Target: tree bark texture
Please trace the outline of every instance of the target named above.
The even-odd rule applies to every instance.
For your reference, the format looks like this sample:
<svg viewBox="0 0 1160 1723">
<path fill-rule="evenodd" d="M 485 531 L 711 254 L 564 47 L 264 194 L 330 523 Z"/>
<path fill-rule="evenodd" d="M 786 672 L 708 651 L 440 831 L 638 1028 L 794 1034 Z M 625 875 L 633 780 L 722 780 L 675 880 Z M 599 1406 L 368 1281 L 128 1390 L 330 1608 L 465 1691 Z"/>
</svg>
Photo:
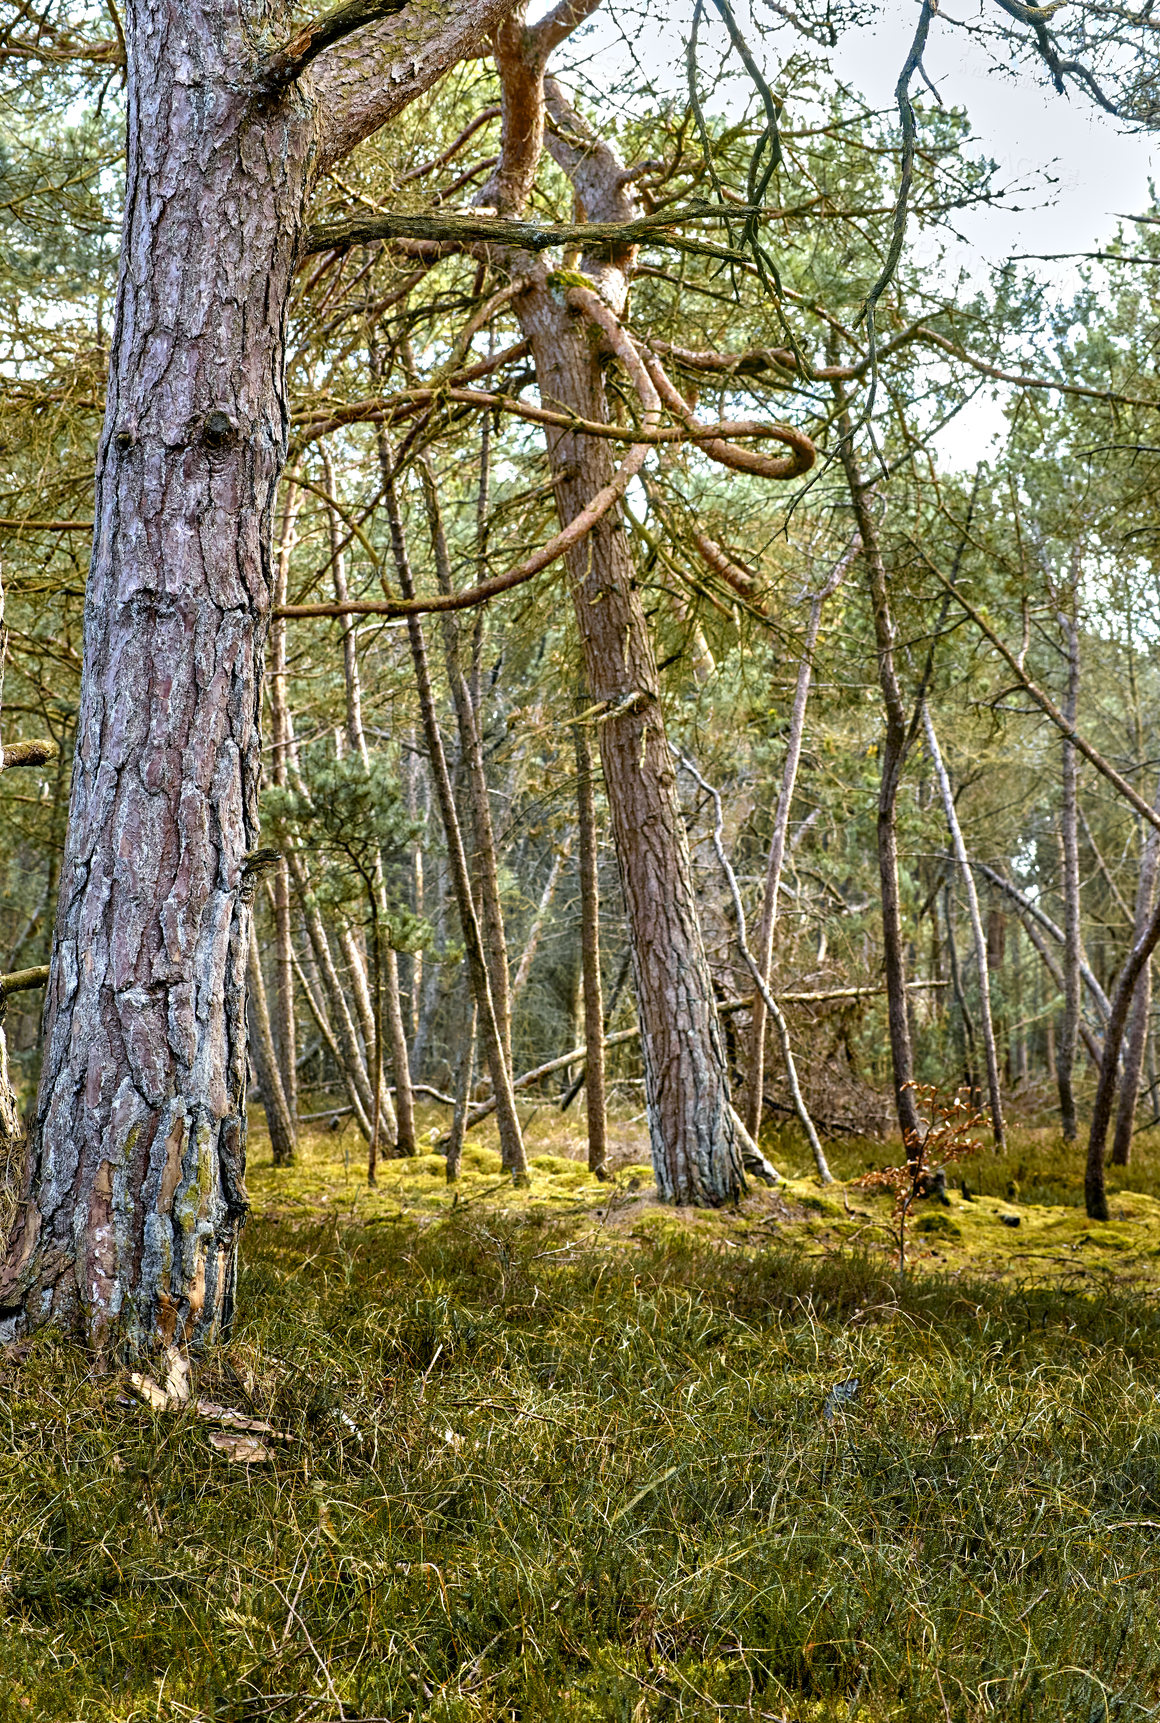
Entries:
<svg viewBox="0 0 1160 1723">
<path fill-rule="evenodd" d="M 273 46 L 286 39 L 292 8 L 282 0 L 131 0 L 125 11 L 128 131 L 125 212 L 105 422 L 98 452 L 94 546 L 86 598 L 84 659 L 68 832 L 61 878 L 36 1132 L 19 1215 L 0 1276 L 0 1305 L 10 1330 L 55 1319 L 101 1345 L 117 1337 L 129 1346 L 212 1343 L 231 1320 L 238 1235 L 245 1216 L 245 987 L 250 907 L 246 856 L 256 847 L 261 667 L 273 582 L 270 547 L 275 488 L 285 456 L 284 331 L 310 176 L 384 124 L 463 55 L 507 10 L 502 0 L 460 0 L 368 26 L 291 87 L 271 94 L 263 74 Z"/>
<path fill-rule="evenodd" d="M 98 457 L 94 547 L 86 598 L 84 663 L 69 819 L 47 1005 L 44 1067 L 29 1188 L 0 1285 L 0 1304 L 35 1323 L 54 1316 L 100 1344 L 115 1325 L 133 1342 L 214 1340 L 231 1318 L 237 1237 L 245 1216 L 245 979 L 250 917 L 245 856 L 257 845 L 258 695 L 272 585 L 269 527 L 284 453 L 283 316 L 293 272 L 312 140 L 309 111 L 301 98 L 261 105 L 237 74 L 255 55 L 248 20 L 226 4 L 186 7 L 141 0 L 127 12 L 129 137 L 125 220 L 107 409 Z"/>
<path fill-rule="evenodd" d="M 604 707 L 598 727 L 605 788 L 631 938 L 653 1163 L 660 1196 L 666 1201 L 716 1206 L 734 1200 L 745 1191 L 741 1128 L 731 1104 L 726 1059 L 697 910 L 691 863 L 661 707 L 655 659 L 619 504 L 614 504 L 566 555 L 565 564 L 583 650 L 584 677 L 594 702 Z M 611 422 L 601 353 L 592 328 L 536 264 L 513 306 L 532 348 L 541 400 L 589 420 Z M 550 143 L 591 220 L 627 220 L 635 210 L 620 162 L 604 144 L 585 137 L 585 124 L 550 83 L 547 98 L 561 130 Z M 613 458 L 605 441 L 549 429 L 547 443 L 561 525 L 571 523 L 613 479 Z M 631 254 L 582 260 L 582 269 L 614 315 L 624 311 Z M 541 122 L 538 69 L 505 65 L 505 115 L 526 105 L 531 131 Z"/>
</svg>

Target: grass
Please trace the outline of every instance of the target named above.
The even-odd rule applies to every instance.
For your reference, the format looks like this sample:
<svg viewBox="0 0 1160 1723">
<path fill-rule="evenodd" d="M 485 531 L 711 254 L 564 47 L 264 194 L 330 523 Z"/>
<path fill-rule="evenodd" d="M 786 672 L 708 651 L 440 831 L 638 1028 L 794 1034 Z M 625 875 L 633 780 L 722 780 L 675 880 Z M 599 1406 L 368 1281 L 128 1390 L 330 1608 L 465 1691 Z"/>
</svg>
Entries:
<svg viewBox="0 0 1160 1723">
<path fill-rule="evenodd" d="M 271 1464 L 246 1468 L 215 1452 L 196 1413 L 155 1414 L 50 1335 L 6 1361 L 0 1380 L 0 1719 L 430 1719 L 434 1723 L 632 1723 L 648 1719 L 1119 1719 L 1160 1716 L 1160 1317 L 1148 1284 L 1148 1253 L 1160 1245 L 1160 1203 L 1147 1191 L 1118 1198 L 1139 1217 L 1103 1230 L 1117 1242 L 1062 1249 L 1091 1229 L 1074 1206 L 992 1196 L 945 1211 L 960 1235 L 915 1234 L 919 1268 L 900 1282 L 889 1266 L 889 1203 L 849 1189 L 847 1205 L 803 1177 L 719 1216 L 679 1217 L 650 1200 L 647 1169 L 624 1166 L 611 1193 L 559 1152 L 537 1155 L 530 1193 L 513 1193 L 487 1143 L 471 1147 L 454 1207 L 435 1156 L 388 1165 L 370 1194 L 333 1139 L 317 1137 L 289 1176 L 255 1165 L 235 1337 L 202 1367 L 200 1391 L 285 1431 Z M 1035 1260 L 1003 1259 L 1042 1231 L 1069 1261 L 1054 1276 Z M 1046 1141 L 1024 1140 L 1007 1160 L 1039 1156 L 1061 1191 L 1068 1175 Z M 843 1144 L 833 1159 L 850 1174 L 883 1148 Z M 967 1163 L 980 1186 L 1000 1162 Z M 988 1217 L 1020 1213 L 1018 1232 Z"/>
</svg>

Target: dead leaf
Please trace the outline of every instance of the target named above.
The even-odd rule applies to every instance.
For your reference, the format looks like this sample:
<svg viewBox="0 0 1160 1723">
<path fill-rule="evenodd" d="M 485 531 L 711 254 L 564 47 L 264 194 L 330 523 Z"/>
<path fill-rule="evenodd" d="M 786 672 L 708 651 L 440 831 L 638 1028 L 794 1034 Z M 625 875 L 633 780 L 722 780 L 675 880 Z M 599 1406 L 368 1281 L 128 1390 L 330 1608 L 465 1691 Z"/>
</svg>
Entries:
<svg viewBox="0 0 1160 1723">
<path fill-rule="evenodd" d="M 231 1461 L 248 1465 L 270 1463 L 274 1458 L 273 1451 L 257 1438 L 249 1435 L 235 1434 L 220 1430 L 209 1432 L 209 1441 L 211 1446 Z"/>
</svg>

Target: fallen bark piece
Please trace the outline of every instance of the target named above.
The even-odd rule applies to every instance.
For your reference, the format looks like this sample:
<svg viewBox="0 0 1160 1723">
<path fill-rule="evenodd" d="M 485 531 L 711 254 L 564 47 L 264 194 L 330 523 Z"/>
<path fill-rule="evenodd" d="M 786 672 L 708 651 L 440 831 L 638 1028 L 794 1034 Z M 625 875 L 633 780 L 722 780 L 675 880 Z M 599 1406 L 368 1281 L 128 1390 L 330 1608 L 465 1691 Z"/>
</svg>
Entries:
<svg viewBox="0 0 1160 1723">
<path fill-rule="evenodd" d="M 191 1404 L 198 1416 L 207 1422 L 222 1426 L 224 1430 L 236 1432 L 255 1437 L 265 1436 L 279 1442 L 289 1443 L 293 1439 L 290 1432 L 279 1430 L 264 1420 L 249 1417 L 235 1410 L 204 1399 L 199 1399 Z M 179 1410 L 190 1405 L 188 1397 L 165 1390 L 150 1376 L 132 1371 L 128 1377 L 128 1384 L 136 1396 L 154 1410 L 161 1412 Z M 210 1439 L 215 1446 L 220 1446 L 212 1433 Z M 132 1403 L 121 1396 L 123 1403 Z"/>
<path fill-rule="evenodd" d="M 233 1462 L 249 1465 L 271 1463 L 274 1458 L 274 1452 L 255 1436 L 235 1434 L 220 1430 L 209 1432 L 209 1442 L 212 1447 Z"/>
<path fill-rule="evenodd" d="M 138 1397 L 153 1409 L 159 1411 L 169 1410 L 179 1402 L 168 1394 L 153 1378 L 136 1372 L 131 1372 L 128 1377 L 129 1386 Z"/>
<path fill-rule="evenodd" d="M 278 1430 L 266 1421 L 249 1418 L 233 1409 L 221 1406 L 208 1401 L 198 1400 L 196 1406 L 197 1413 L 207 1421 L 216 1423 L 231 1430 L 266 1436 L 281 1442 L 290 1442 L 292 1438 L 289 1432 Z"/>
</svg>

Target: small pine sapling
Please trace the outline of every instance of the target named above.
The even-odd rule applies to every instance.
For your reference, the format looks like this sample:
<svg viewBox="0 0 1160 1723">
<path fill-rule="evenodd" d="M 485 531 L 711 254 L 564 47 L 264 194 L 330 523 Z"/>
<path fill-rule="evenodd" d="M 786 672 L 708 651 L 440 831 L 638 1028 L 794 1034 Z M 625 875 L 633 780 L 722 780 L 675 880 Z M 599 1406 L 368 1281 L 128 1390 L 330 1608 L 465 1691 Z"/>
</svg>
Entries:
<svg viewBox="0 0 1160 1723">
<path fill-rule="evenodd" d="M 863 1189 L 894 1192 L 898 1230 L 898 1267 L 900 1275 L 906 1272 L 906 1225 L 915 1201 L 938 1189 L 937 1178 L 946 1166 L 978 1153 L 982 1144 L 970 1134 L 985 1116 L 973 1107 L 964 1089 L 948 1099 L 942 1097 L 936 1085 L 907 1084 L 914 1092 L 920 1108 L 917 1128 L 909 1129 L 904 1135 L 905 1164 L 876 1170 L 853 1182 Z"/>
</svg>

